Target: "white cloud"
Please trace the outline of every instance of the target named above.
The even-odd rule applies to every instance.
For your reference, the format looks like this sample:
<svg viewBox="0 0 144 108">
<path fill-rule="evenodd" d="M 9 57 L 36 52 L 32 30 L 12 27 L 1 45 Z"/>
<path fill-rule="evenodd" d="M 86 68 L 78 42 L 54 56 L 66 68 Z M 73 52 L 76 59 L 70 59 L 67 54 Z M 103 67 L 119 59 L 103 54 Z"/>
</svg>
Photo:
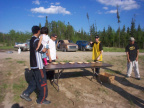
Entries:
<svg viewBox="0 0 144 108">
<path fill-rule="evenodd" d="M 102 4 L 109 6 L 114 6 L 114 7 L 118 5 L 119 5 L 122 10 L 128 10 L 137 9 L 141 6 L 135 1 L 137 0 L 96 0 Z"/>
<path fill-rule="evenodd" d="M 112 10 L 105 12 L 108 13 L 113 13 L 111 14 L 116 13 L 117 13 L 117 10 Z"/>
<path fill-rule="evenodd" d="M 56 2 L 55 5 L 60 5 L 60 2 Z"/>
<path fill-rule="evenodd" d="M 32 1 L 33 4 L 40 5 L 40 4 L 39 0 L 34 0 L 36 1 Z"/>
<path fill-rule="evenodd" d="M 48 8 L 41 7 L 37 8 L 33 8 L 32 7 L 31 12 L 36 13 L 50 14 L 71 14 L 70 11 L 67 11 L 66 8 L 60 7 L 62 6 L 56 6 L 52 5 Z"/>
<path fill-rule="evenodd" d="M 103 7 L 103 9 L 108 10 L 108 7 Z"/>
<path fill-rule="evenodd" d="M 46 16 L 41 15 L 37 16 L 40 18 L 44 18 Z"/>
<path fill-rule="evenodd" d="M 102 14 L 102 13 L 99 9 L 96 13 L 98 14 Z"/>
</svg>

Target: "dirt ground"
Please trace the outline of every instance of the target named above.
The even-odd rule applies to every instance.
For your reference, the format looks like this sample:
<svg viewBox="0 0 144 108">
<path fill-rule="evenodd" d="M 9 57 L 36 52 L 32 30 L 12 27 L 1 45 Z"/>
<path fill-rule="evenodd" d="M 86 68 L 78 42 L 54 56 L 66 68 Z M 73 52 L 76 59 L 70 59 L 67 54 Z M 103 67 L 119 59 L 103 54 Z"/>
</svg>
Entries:
<svg viewBox="0 0 144 108">
<path fill-rule="evenodd" d="M 9 54 L 6 51 L 0 52 L 0 108 L 140 108 L 144 107 L 144 53 L 140 53 L 139 60 L 139 68 L 141 76 L 141 80 L 137 80 L 134 76 L 134 71 L 131 78 L 125 78 L 127 68 L 126 67 L 127 63 L 125 53 L 121 52 L 122 53 L 110 52 L 104 52 L 103 56 L 103 60 L 105 63 L 112 64 L 113 66 L 105 69 L 101 69 L 101 72 L 107 72 L 115 76 L 115 80 L 113 84 L 106 83 L 100 84 L 94 78 L 91 82 L 92 73 L 92 69 L 71 69 L 65 70 L 61 77 L 59 81 L 60 91 L 58 92 L 51 84 L 47 79 L 48 87 L 48 98 L 46 98 L 52 102 L 50 105 L 38 105 L 36 102 L 36 94 L 34 93 L 31 94 L 32 102 L 27 102 L 19 97 L 22 91 L 26 89 L 28 84 L 25 79 L 26 73 L 29 68 L 29 51 L 22 52 L 21 54 L 18 54 L 17 51 L 13 51 L 13 53 Z M 58 57 L 58 61 L 66 61 L 64 62 L 73 61 L 77 62 L 80 61 L 90 61 L 92 57 L 92 52 L 83 52 L 77 51 L 79 52 L 57 52 Z"/>
</svg>

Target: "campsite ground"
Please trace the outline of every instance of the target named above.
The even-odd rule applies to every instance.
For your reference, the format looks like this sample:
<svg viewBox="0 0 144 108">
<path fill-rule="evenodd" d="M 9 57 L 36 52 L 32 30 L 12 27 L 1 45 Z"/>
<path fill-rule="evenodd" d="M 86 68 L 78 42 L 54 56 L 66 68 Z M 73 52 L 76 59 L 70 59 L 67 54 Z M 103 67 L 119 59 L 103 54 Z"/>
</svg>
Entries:
<svg viewBox="0 0 144 108">
<path fill-rule="evenodd" d="M 144 53 L 140 53 L 139 60 L 139 67 L 141 76 L 141 80 L 135 80 L 133 72 L 131 78 L 125 78 L 126 70 L 126 63 L 127 65 L 126 57 L 124 52 L 104 52 L 103 57 L 103 62 L 114 65 L 107 69 L 101 69 L 101 72 L 107 72 L 111 74 L 115 75 L 115 81 L 113 84 L 103 83 L 102 87 L 96 80 L 90 81 L 92 74 L 91 69 L 73 69 L 65 70 L 61 77 L 59 81 L 60 88 L 60 92 L 57 92 L 55 88 L 50 84 L 48 79 L 48 100 L 51 100 L 52 103 L 49 105 L 38 105 L 36 102 L 36 96 L 33 92 L 31 96 L 33 102 L 27 102 L 19 97 L 23 90 L 27 87 L 27 83 L 25 80 L 25 72 L 28 67 L 29 69 L 29 51 L 23 52 L 19 55 L 16 50 L 11 54 L 9 54 L 5 52 L 0 52 L 0 108 L 16 108 L 19 106 L 18 108 L 71 108 L 132 108 L 137 107 L 139 108 L 144 107 Z M 64 62 L 73 61 L 77 62 L 80 61 L 90 61 L 92 57 L 92 52 L 83 52 L 77 51 L 79 52 L 57 52 L 58 58 L 60 58 L 56 61 L 66 61 Z"/>
</svg>

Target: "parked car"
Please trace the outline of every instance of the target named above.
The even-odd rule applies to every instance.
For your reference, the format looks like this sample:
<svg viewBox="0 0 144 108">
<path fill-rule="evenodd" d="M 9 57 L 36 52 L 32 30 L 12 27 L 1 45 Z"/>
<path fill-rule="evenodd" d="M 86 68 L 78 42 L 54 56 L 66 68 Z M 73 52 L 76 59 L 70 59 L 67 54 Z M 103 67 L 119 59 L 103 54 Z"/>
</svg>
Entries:
<svg viewBox="0 0 144 108">
<path fill-rule="evenodd" d="M 78 45 L 74 43 L 70 40 L 59 40 L 56 42 L 57 50 L 65 51 L 63 52 L 70 51 L 77 51 L 78 49 Z"/>
<path fill-rule="evenodd" d="M 80 40 L 75 43 L 78 45 L 78 49 L 82 51 L 91 50 L 92 50 L 92 47 L 90 46 L 88 41 L 82 40 Z"/>
<path fill-rule="evenodd" d="M 22 43 L 16 42 L 14 46 L 14 48 L 18 48 L 17 49 L 19 48 L 23 51 L 30 50 L 30 39 L 29 39 L 25 41 L 27 42 L 26 43 Z"/>
</svg>

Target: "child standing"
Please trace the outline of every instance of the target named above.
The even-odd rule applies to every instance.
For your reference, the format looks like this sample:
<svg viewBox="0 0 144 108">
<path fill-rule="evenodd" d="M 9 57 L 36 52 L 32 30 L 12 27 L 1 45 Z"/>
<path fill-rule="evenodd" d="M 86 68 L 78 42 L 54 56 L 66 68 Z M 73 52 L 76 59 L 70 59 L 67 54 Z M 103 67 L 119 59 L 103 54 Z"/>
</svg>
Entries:
<svg viewBox="0 0 144 108">
<path fill-rule="evenodd" d="M 41 44 L 46 48 L 50 47 L 48 45 L 50 39 L 48 35 L 49 30 L 48 29 L 47 27 L 42 27 L 41 30 L 40 40 L 38 44 L 38 46 L 36 50 L 39 49 L 39 48 Z M 49 50 L 48 51 L 48 52 L 42 54 L 42 58 L 44 62 L 44 66 L 45 65 L 49 64 L 47 62 L 47 58 Z"/>
</svg>

